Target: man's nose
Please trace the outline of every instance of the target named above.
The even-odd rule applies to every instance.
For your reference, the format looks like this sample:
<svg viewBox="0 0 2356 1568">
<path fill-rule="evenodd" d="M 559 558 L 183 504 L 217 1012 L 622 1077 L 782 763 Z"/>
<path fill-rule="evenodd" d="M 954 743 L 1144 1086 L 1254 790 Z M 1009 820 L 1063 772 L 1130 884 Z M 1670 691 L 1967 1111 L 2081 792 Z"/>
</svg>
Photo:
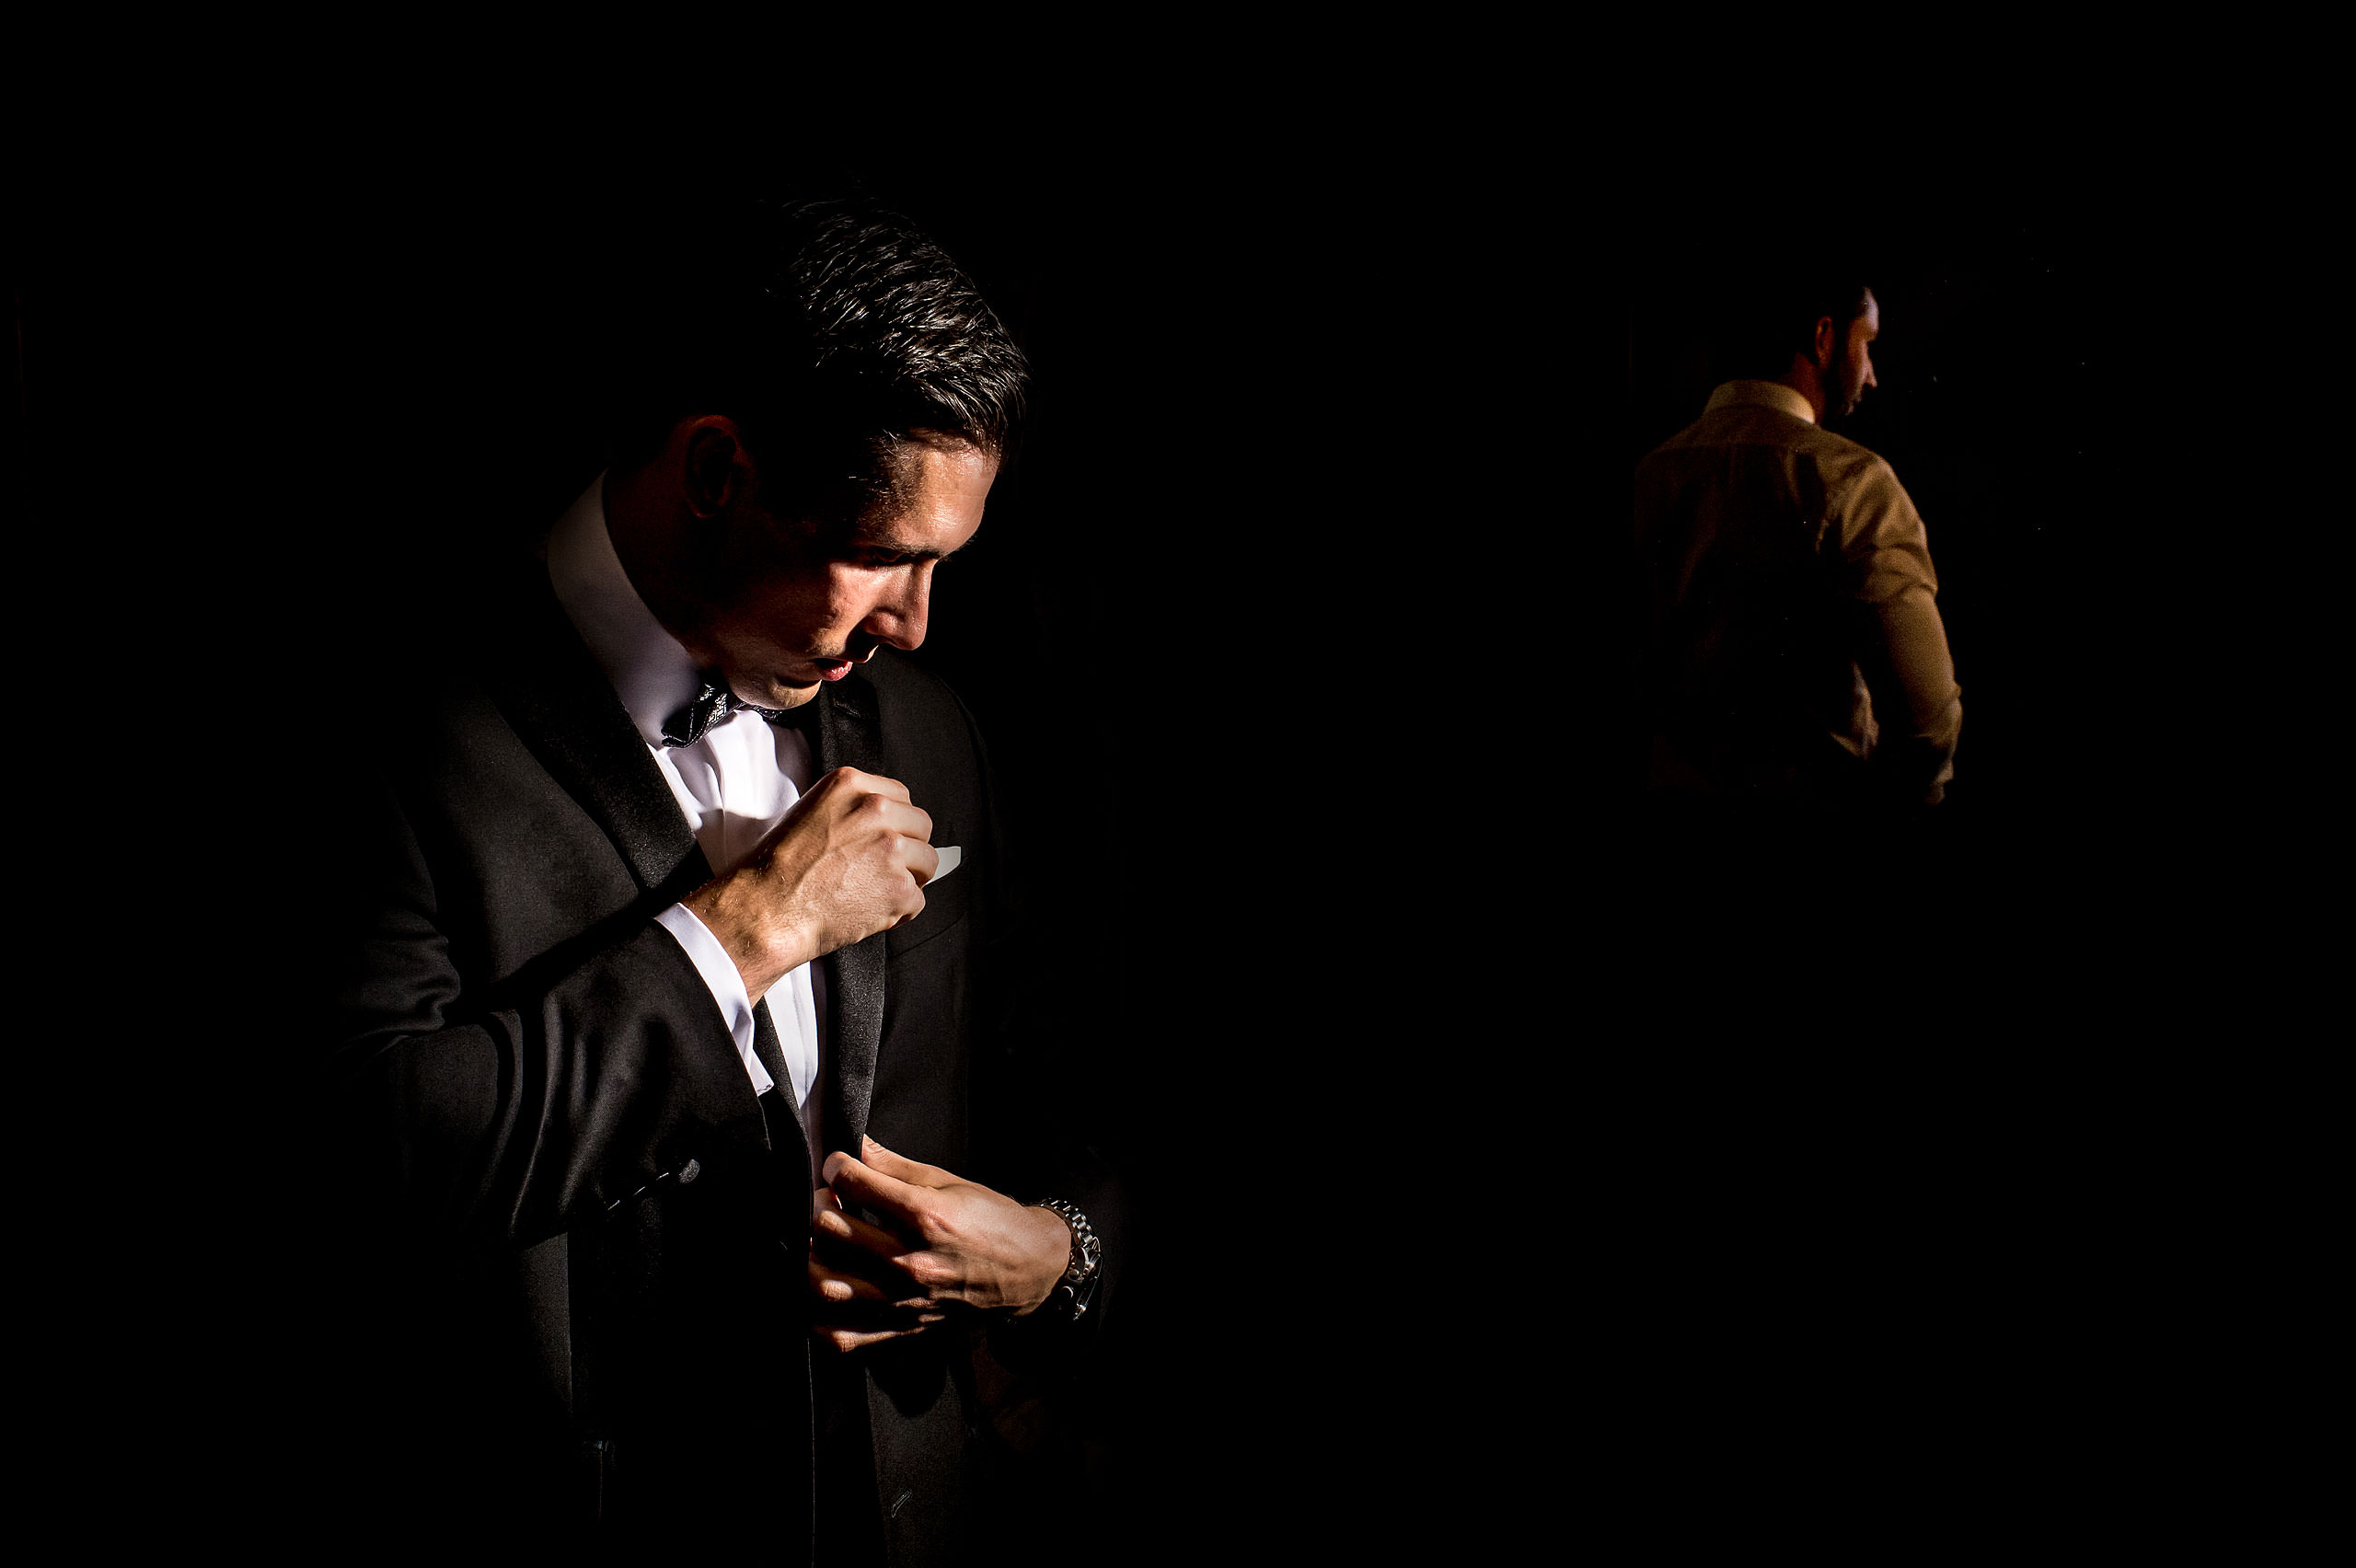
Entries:
<svg viewBox="0 0 2356 1568">
<path fill-rule="evenodd" d="M 926 634 L 932 561 L 921 561 L 898 578 L 892 589 L 881 596 L 861 627 L 872 636 L 902 651 L 913 651 L 920 646 Z"/>
</svg>

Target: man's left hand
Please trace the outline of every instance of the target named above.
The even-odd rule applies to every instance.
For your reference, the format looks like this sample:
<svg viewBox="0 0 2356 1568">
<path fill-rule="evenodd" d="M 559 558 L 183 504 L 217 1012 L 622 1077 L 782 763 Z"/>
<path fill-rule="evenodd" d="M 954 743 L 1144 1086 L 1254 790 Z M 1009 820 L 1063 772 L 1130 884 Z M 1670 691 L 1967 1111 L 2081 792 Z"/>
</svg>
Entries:
<svg viewBox="0 0 2356 1568">
<path fill-rule="evenodd" d="M 1027 1205 L 941 1169 L 905 1159 L 862 1137 L 863 1160 L 838 1150 L 829 1155 L 822 1174 L 845 1207 L 865 1207 L 882 1220 L 889 1234 L 863 1225 L 836 1208 L 821 1208 L 814 1221 L 820 1232 L 874 1253 L 907 1273 L 930 1301 L 1025 1316 L 1047 1299 L 1070 1260 L 1070 1228 L 1050 1210 Z"/>
</svg>

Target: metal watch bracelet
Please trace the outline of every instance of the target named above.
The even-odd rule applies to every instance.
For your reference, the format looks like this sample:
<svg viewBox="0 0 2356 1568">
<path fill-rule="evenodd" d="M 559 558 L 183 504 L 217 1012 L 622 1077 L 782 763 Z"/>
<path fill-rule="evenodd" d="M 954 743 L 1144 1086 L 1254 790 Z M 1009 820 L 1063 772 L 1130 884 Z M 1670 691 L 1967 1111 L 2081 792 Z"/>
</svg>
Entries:
<svg viewBox="0 0 2356 1568">
<path fill-rule="evenodd" d="M 1086 1313 L 1094 1292 L 1091 1286 L 1101 1263 L 1102 1243 L 1083 1213 L 1066 1200 L 1050 1198 L 1035 1205 L 1064 1218 L 1072 1235 L 1069 1261 L 1048 1304 L 1061 1316 L 1076 1319 Z"/>
</svg>

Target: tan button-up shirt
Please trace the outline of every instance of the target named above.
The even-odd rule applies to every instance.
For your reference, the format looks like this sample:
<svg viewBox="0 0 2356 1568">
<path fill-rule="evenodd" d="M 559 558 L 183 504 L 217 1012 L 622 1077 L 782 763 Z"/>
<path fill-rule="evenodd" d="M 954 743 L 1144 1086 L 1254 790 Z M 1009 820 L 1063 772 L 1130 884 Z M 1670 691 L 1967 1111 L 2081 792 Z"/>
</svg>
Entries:
<svg viewBox="0 0 2356 1568">
<path fill-rule="evenodd" d="M 1656 790 L 1699 795 L 1744 794 L 1842 798 L 1872 784 L 1899 798 L 1936 801 L 1949 778 L 1962 713 L 1923 521 L 1887 462 L 1859 444 L 1818 427 L 1807 399 L 1780 382 L 1733 380 L 1714 391 L 1700 420 L 1646 457 L 1635 474 L 1635 546 L 1649 619 L 1638 683 L 1652 737 L 1649 782 Z"/>
</svg>

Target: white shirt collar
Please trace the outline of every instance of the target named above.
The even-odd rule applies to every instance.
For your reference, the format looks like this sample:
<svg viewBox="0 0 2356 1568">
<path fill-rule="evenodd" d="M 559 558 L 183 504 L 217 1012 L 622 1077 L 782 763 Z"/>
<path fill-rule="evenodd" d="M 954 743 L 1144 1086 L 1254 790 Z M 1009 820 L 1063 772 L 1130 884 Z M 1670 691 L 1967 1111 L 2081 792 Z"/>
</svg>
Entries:
<svg viewBox="0 0 2356 1568">
<path fill-rule="evenodd" d="M 1723 384 L 1715 389 L 1705 406 L 1705 412 L 1738 404 L 1767 407 L 1791 415 L 1812 424 L 1818 423 L 1814 410 L 1806 397 L 1795 388 L 1774 380 L 1735 379 Z"/>
<path fill-rule="evenodd" d="M 692 656 L 655 618 L 630 581 L 613 545 L 602 502 L 602 472 L 555 525 L 549 539 L 548 562 L 553 592 L 617 692 L 646 744 L 662 745 L 664 721 L 697 697 L 701 679 Z"/>
</svg>

